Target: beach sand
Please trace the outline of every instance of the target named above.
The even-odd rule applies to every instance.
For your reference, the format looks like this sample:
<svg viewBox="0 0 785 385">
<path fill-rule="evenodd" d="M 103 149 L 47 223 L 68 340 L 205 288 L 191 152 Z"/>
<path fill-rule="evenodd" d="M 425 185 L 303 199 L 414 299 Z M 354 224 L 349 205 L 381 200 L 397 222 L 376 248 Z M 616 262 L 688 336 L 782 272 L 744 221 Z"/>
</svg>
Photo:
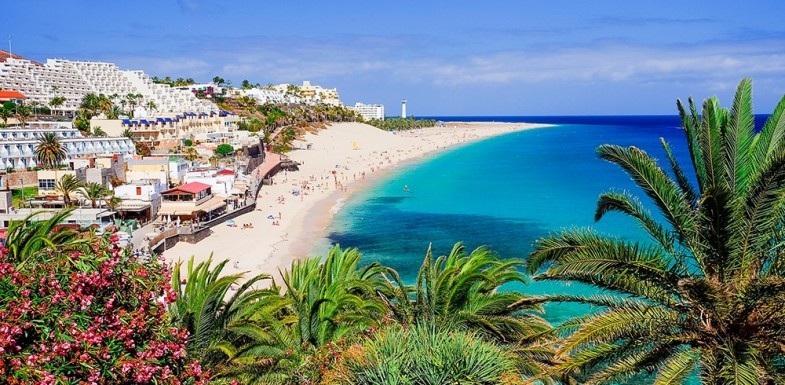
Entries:
<svg viewBox="0 0 785 385">
<path fill-rule="evenodd" d="M 336 211 L 351 194 L 404 163 L 409 162 L 451 147 L 506 133 L 545 126 L 521 123 L 448 122 L 445 126 L 392 133 L 359 123 L 335 123 L 316 133 L 308 133 L 301 142 L 308 143 L 310 149 L 293 150 L 288 155 L 290 159 L 301 163 L 299 171 L 289 172 L 282 171 L 273 177 L 274 184 L 262 186 L 258 196 L 256 210 L 235 218 L 236 227 L 221 225 L 213 227 L 210 236 L 195 244 L 180 242 L 162 254 L 168 261 L 174 262 L 195 256 L 196 262 L 204 261 L 212 254 L 213 261 L 231 260 L 223 274 L 246 272 L 245 278 L 261 273 L 271 274 L 278 285 L 282 283 L 279 272 L 288 268 L 293 260 L 310 256 L 317 241 L 322 238 Z M 243 228 L 243 224 L 252 224 L 254 228 Z"/>
</svg>

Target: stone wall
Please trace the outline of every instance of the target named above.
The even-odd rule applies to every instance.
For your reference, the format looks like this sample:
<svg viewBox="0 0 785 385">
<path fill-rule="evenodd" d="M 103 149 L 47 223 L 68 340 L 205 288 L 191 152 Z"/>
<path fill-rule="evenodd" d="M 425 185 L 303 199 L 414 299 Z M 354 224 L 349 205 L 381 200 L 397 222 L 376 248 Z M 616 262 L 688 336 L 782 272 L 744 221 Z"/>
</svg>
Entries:
<svg viewBox="0 0 785 385">
<path fill-rule="evenodd" d="M 209 227 L 205 227 L 195 231 L 192 233 L 187 233 L 179 234 L 179 241 L 185 242 L 187 243 L 194 244 L 206 238 L 210 235 L 212 231 Z"/>
<path fill-rule="evenodd" d="M 18 189 L 23 186 L 28 187 L 38 186 L 38 179 L 36 171 L 19 171 L 21 172 L 16 172 L 0 175 L 0 189 Z"/>
<path fill-rule="evenodd" d="M 208 222 L 203 223 L 204 227 L 198 229 L 193 232 L 186 231 L 178 234 L 178 229 L 170 229 L 161 234 L 149 243 L 154 244 L 162 242 L 152 250 L 157 253 L 161 253 L 174 246 L 177 242 L 182 241 L 188 243 L 194 244 L 208 237 L 211 233 L 211 227 L 224 224 L 227 220 L 235 218 L 243 214 L 251 212 L 256 208 L 255 202 L 241 208 L 234 210 L 229 213 L 220 216 Z M 163 242 L 160 241 L 163 237 Z"/>
</svg>

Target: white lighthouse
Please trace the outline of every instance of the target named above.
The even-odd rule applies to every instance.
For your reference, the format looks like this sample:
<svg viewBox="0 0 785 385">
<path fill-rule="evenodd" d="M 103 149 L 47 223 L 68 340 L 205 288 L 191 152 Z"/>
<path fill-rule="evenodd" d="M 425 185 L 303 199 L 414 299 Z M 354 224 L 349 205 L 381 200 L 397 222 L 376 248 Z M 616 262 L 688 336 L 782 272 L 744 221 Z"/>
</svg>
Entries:
<svg viewBox="0 0 785 385">
<path fill-rule="evenodd" d="M 403 99 L 401 103 L 402 112 L 401 115 L 402 118 L 406 118 L 406 99 Z"/>
</svg>

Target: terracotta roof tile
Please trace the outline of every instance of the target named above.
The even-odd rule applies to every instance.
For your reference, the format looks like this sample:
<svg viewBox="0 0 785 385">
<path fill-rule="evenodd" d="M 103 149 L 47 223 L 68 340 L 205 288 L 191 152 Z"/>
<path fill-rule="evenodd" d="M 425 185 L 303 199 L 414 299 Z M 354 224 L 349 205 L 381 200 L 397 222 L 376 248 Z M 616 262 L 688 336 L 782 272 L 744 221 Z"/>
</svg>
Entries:
<svg viewBox="0 0 785 385">
<path fill-rule="evenodd" d="M 25 95 L 17 91 L 11 90 L 0 90 L 0 101 L 5 101 L 15 99 L 26 99 Z"/>
</svg>

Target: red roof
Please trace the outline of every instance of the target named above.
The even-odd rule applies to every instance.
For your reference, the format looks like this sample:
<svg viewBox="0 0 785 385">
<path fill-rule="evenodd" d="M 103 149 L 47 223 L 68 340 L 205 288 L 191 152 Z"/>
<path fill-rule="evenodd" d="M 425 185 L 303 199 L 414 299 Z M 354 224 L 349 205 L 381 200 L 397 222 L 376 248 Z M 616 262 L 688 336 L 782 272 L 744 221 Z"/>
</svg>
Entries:
<svg viewBox="0 0 785 385">
<path fill-rule="evenodd" d="M 6 101 L 16 99 L 26 99 L 26 97 L 21 93 L 17 91 L 9 90 L 0 90 L 0 101 Z"/>
<path fill-rule="evenodd" d="M 196 194 L 212 187 L 211 185 L 206 184 L 199 182 L 193 182 L 184 184 L 163 192 L 164 194 L 177 191 L 182 191 L 190 193 Z"/>
<path fill-rule="evenodd" d="M 232 171 L 227 169 L 223 169 L 217 172 L 216 171 L 216 175 L 232 175 L 236 174 Z"/>
</svg>

